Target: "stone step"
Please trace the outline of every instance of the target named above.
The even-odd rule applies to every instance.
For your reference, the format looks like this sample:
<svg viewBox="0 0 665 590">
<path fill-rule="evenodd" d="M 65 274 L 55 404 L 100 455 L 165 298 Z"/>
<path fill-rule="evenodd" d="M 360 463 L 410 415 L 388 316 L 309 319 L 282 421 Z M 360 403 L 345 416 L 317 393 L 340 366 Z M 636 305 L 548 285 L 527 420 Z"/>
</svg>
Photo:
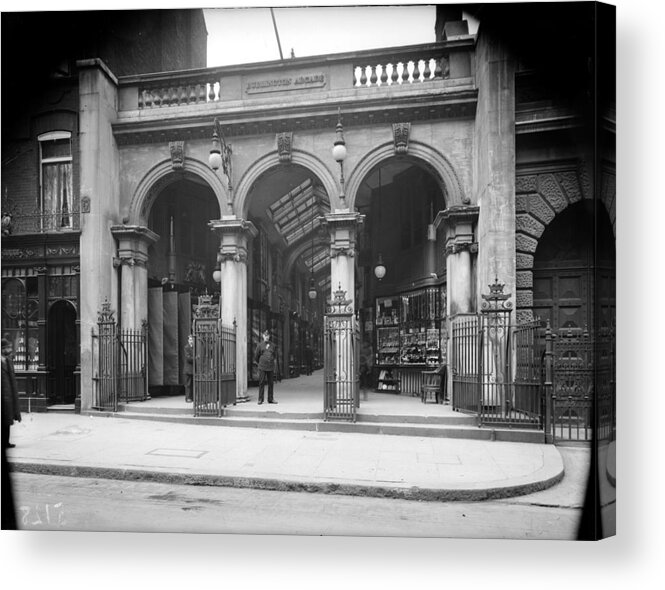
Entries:
<svg viewBox="0 0 665 590">
<path fill-rule="evenodd" d="M 408 414 L 372 414 L 363 412 L 361 408 L 357 415 L 357 422 L 382 422 L 408 424 L 446 425 L 450 426 L 457 425 L 476 426 L 476 420 L 475 416 L 458 413 L 442 416 L 424 416 Z M 223 411 L 223 418 L 240 418 L 294 420 L 318 420 L 323 421 L 324 417 L 323 412 L 291 412 L 266 409 L 260 410 L 237 409 L 232 406 L 227 406 Z M 136 404 L 119 404 L 118 412 L 128 412 L 136 414 L 149 414 L 154 415 L 161 414 L 173 416 L 193 417 L 193 409 L 191 405 L 187 407 L 170 407 L 158 408 Z"/>
<path fill-rule="evenodd" d="M 107 415 L 123 419 L 167 422 L 184 424 L 267 429 L 280 429 L 325 432 L 339 432 L 424 437 L 458 438 L 478 440 L 516 442 L 544 443 L 544 436 L 542 431 L 527 429 L 505 428 L 480 428 L 472 424 L 446 424 L 403 422 L 391 422 L 386 415 L 382 417 L 383 421 L 364 421 L 359 420 L 355 422 L 325 421 L 319 418 L 306 418 L 290 419 L 282 417 L 195 417 L 189 414 L 135 412 L 124 411 L 116 413 L 108 412 L 94 412 L 95 415 Z"/>
</svg>

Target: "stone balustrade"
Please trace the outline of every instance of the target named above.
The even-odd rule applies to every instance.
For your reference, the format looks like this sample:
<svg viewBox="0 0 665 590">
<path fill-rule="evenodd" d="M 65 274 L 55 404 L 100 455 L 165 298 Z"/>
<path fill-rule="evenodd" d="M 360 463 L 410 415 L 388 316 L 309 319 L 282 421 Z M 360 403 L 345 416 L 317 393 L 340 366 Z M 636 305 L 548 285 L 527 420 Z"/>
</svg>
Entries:
<svg viewBox="0 0 665 590">
<path fill-rule="evenodd" d="M 352 52 L 327 56 L 318 56 L 242 65 L 155 74 L 121 77 L 119 81 L 121 100 L 121 110 L 137 110 L 169 108 L 265 97 L 269 94 L 291 95 L 296 91 L 311 93 L 323 93 L 333 91 L 353 91 L 368 92 L 381 87 L 407 88 L 419 84 L 450 80 L 471 80 L 473 75 L 471 57 L 475 48 L 475 38 L 471 36 L 461 39 L 429 44 L 387 49 Z"/>
</svg>

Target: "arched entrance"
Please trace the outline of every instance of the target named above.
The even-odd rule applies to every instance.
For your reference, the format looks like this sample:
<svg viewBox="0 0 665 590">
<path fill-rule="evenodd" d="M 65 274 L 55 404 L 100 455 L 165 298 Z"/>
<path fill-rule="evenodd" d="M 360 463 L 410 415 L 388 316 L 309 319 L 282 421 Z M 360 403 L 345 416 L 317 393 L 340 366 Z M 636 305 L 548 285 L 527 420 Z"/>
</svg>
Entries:
<svg viewBox="0 0 665 590">
<path fill-rule="evenodd" d="M 249 246 L 248 267 L 248 334 L 248 382 L 257 383 L 258 371 L 253 361 L 253 354 L 263 330 L 268 329 L 280 352 L 278 374 L 283 378 L 295 378 L 323 367 L 322 322 L 325 302 L 330 292 L 330 242 L 320 232 L 320 218 L 330 212 L 330 200 L 322 182 L 314 172 L 298 164 L 275 166 L 261 173 L 252 185 L 247 197 L 247 216 L 259 233 Z"/>
<path fill-rule="evenodd" d="M 206 183 L 195 178 L 178 176 L 164 187 L 152 201 L 148 216 L 148 228 L 159 236 L 159 240 L 150 246 L 148 253 L 148 340 L 149 362 L 148 388 L 151 396 L 168 395 L 184 395 L 184 348 L 192 328 L 192 309 L 202 294 L 213 295 L 215 304 L 219 299 L 220 285 L 215 281 L 213 273 L 217 266 L 218 237 L 208 227 L 209 222 L 220 217 L 219 205 L 213 191 Z"/>
<path fill-rule="evenodd" d="M 71 302 L 64 300 L 56 301 L 50 308 L 48 315 L 49 377 L 48 396 L 50 405 L 74 404 L 76 395 L 76 387 L 74 374 L 78 361 L 78 333 L 76 325 L 77 313 Z"/>
<path fill-rule="evenodd" d="M 614 325 L 615 309 L 615 244 L 609 217 L 604 205 L 590 201 L 580 201 L 566 209 L 549 224 L 540 240 L 535 254 L 533 272 L 534 316 L 549 321 L 554 330 L 561 328 L 585 328 L 590 332 Z"/>
<path fill-rule="evenodd" d="M 362 180 L 355 195 L 355 206 L 366 218 L 358 237 L 358 254 L 356 288 L 356 299 L 360 313 L 361 339 L 365 358 L 374 359 L 370 386 L 386 393 L 420 394 L 423 371 L 435 368 L 446 360 L 447 336 L 445 323 L 446 307 L 446 265 L 444 255 L 444 236 L 437 233 L 433 225 L 437 213 L 445 209 L 448 199 L 439 177 L 429 166 L 419 159 L 403 157 L 390 157 L 375 165 Z M 385 276 L 376 273 L 379 262 L 385 269 Z"/>
</svg>

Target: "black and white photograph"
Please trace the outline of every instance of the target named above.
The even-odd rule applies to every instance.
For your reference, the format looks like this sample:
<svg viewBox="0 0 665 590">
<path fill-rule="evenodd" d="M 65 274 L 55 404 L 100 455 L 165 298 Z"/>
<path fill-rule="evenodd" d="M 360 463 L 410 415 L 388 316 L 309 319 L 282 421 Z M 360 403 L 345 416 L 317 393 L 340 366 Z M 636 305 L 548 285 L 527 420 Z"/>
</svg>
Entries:
<svg viewBox="0 0 665 590">
<path fill-rule="evenodd" d="M 439 3 L 77 6 L 2 9 L 2 529 L 30 533 L 165 534 L 260 540 L 256 558 L 288 538 L 411 540 L 603 542 L 617 535 L 617 233 L 621 221 L 617 180 L 617 6 L 600 2 Z"/>
</svg>

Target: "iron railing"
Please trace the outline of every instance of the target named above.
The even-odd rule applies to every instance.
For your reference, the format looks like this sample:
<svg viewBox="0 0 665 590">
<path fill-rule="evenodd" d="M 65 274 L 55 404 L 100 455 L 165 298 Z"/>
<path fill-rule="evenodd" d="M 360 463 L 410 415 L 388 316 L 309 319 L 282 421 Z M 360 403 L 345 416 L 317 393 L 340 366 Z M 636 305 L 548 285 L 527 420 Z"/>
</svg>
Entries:
<svg viewBox="0 0 665 590">
<path fill-rule="evenodd" d="M 359 406 L 359 327 L 350 300 L 345 299 L 345 291 L 340 290 L 336 291 L 334 299 L 329 302 L 324 322 L 324 420 L 356 421 L 356 410 Z"/>
<path fill-rule="evenodd" d="M 3 203 L 3 213 L 10 212 L 6 226 L 3 225 L 3 235 L 16 235 L 80 231 L 81 227 L 80 222 L 81 215 L 79 209 L 65 212 L 45 212 L 38 208 L 28 210 L 18 207 L 11 208 L 8 204 Z"/>
<path fill-rule="evenodd" d="M 595 370 L 594 340 L 586 329 L 574 328 L 564 328 L 549 334 L 553 351 L 553 369 L 551 403 L 551 417 L 550 421 L 551 435 L 554 442 L 569 441 L 592 441 L 594 434 Z"/>
<path fill-rule="evenodd" d="M 510 427 L 539 428 L 543 427 L 544 397 L 542 364 L 544 355 L 544 331 L 539 320 L 516 326 L 511 324 L 511 306 L 508 295 L 503 293 L 504 286 L 495 281 L 488 295 L 483 295 L 484 300 L 481 313 L 470 315 L 458 315 L 452 318 L 452 341 L 451 370 L 453 389 L 453 408 L 458 411 L 476 414 L 479 425 L 501 425 Z"/>
<path fill-rule="evenodd" d="M 452 405 L 454 410 L 471 413 L 476 413 L 478 409 L 479 387 L 479 344 L 480 326 L 479 315 L 458 315 L 452 318 L 452 349 L 450 370 L 452 381 Z"/>
<path fill-rule="evenodd" d="M 230 404 L 235 404 L 236 398 L 236 326 L 225 326 L 220 322 L 218 305 L 213 304 L 210 296 L 201 296 L 195 311 L 195 318 L 193 324 L 194 345 L 193 358 L 193 404 L 195 416 L 222 416 L 223 408 Z"/>
<path fill-rule="evenodd" d="M 93 341 L 97 340 L 97 373 L 94 379 L 93 409 L 117 412 L 119 402 L 143 401 L 148 398 L 147 373 L 147 322 L 144 322 L 140 329 L 128 329 L 120 330 L 115 320 L 109 303 L 105 301 L 98 315 L 98 334 L 92 333 Z"/>
</svg>

